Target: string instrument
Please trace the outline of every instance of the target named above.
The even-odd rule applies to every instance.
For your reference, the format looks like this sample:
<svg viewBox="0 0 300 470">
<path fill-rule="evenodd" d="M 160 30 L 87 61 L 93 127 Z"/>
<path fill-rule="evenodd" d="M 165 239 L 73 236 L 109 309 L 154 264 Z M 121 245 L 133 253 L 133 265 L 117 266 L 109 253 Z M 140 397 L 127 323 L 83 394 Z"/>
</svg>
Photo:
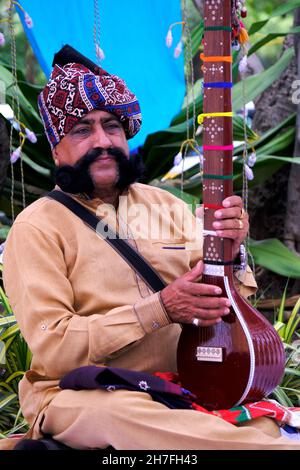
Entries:
<svg viewBox="0 0 300 470">
<path fill-rule="evenodd" d="M 280 382 L 284 372 L 285 355 L 282 341 L 273 327 L 257 310 L 247 303 L 236 290 L 233 275 L 232 240 L 216 236 L 213 225 L 215 210 L 222 207 L 223 199 L 233 194 L 233 172 L 232 153 L 233 147 L 231 91 L 232 75 L 231 36 L 232 24 L 231 20 L 232 0 L 205 0 L 204 9 L 204 52 L 203 58 L 204 86 L 203 133 L 204 167 L 203 172 L 204 234 L 204 274 L 201 282 L 219 286 L 222 290 L 222 296 L 231 300 L 230 313 L 222 318 L 221 322 L 209 327 L 200 327 L 184 324 L 178 346 L 178 371 L 182 386 L 193 392 L 198 398 L 198 403 L 208 409 L 226 409 L 246 402 L 259 400 L 269 395 Z M 215 112 L 222 115 L 204 116 Z"/>
</svg>

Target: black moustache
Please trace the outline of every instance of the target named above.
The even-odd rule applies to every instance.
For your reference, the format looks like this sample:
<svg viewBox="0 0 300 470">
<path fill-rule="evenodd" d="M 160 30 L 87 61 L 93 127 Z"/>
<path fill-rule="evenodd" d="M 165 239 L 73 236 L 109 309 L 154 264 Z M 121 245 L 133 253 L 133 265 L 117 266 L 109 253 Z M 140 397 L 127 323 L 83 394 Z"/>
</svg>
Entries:
<svg viewBox="0 0 300 470">
<path fill-rule="evenodd" d="M 113 148 L 106 150 L 100 148 L 96 148 L 88 152 L 81 159 L 77 161 L 75 165 L 63 165 L 55 169 L 55 173 L 54 175 L 56 184 L 65 192 L 76 194 L 77 193 L 84 193 L 91 195 L 95 189 L 94 183 L 89 171 L 90 165 L 102 155 L 104 154 L 115 158 L 118 165 L 119 173 L 119 177 L 115 186 L 122 191 L 134 182 L 142 180 L 145 174 L 145 168 L 143 164 L 142 159 L 138 156 L 128 158 L 122 150 L 117 148 Z"/>
</svg>

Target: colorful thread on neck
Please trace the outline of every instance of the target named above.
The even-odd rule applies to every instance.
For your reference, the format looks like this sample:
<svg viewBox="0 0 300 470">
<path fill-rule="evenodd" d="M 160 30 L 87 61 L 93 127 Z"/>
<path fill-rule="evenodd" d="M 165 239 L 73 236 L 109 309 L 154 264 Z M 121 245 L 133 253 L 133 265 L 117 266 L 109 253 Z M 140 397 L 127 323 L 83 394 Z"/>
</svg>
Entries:
<svg viewBox="0 0 300 470">
<path fill-rule="evenodd" d="M 223 146 L 215 145 L 203 145 L 203 151 L 232 151 L 234 150 L 234 146 L 232 145 Z"/>
<path fill-rule="evenodd" d="M 214 113 L 202 113 L 198 115 L 198 124 L 202 124 L 205 117 L 233 117 L 233 112 L 218 112 Z"/>
<path fill-rule="evenodd" d="M 232 88 L 233 84 L 232 82 L 206 82 L 201 85 L 205 88 Z"/>
<path fill-rule="evenodd" d="M 204 29 L 204 31 L 215 31 L 222 30 L 232 32 L 232 28 L 229 26 L 225 26 L 219 25 L 221 26 L 206 26 Z"/>
<path fill-rule="evenodd" d="M 216 204 L 208 203 L 204 203 L 204 209 L 212 209 L 217 210 L 224 209 L 224 206 Z"/>
<path fill-rule="evenodd" d="M 232 63 L 232 56 L 205 56 L 204 53 L 201 53 L 200 55 L 200 59 L 204 62 L 228 62 Z"/>
<path fill-rule="evenodd" d="M 233 174 L 227 175 L 222 175 L 208 174 L 204 174 L 203 177 L 203 179 L 215 179 L 226 180 L 233 179 Z"/>
</svg>

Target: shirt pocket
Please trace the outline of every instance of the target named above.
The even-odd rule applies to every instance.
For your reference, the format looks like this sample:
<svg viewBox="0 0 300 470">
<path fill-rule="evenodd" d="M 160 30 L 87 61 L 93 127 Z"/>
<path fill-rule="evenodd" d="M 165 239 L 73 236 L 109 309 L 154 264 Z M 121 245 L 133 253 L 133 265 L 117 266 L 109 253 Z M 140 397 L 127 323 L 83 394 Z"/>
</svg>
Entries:
<svg viewBox="0 0 300 470">
<path fill-rule="evenodd" d="M 168 283 L 173 281 L 188 271 L 189 271 L 190 253 L 187 249 L 185 241 L 181 240 L 177 241 L 172 240 L 154 241 L 143 240 L 142 242 L 141 253 L 144 253 L 145 258 L 150 262 L 154 269 L 156 269 L 163 279 Z"/>
</svg>

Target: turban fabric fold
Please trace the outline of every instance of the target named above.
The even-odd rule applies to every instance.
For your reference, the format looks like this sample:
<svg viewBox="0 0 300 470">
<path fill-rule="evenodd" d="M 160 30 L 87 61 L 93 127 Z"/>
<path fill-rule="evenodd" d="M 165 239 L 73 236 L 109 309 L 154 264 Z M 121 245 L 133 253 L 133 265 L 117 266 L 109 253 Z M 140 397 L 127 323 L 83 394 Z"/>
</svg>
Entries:
<svg viewBox="0 0 300 470">
<path fill-rule="evenodd" d="M 59 142 L 74 126 L 82 117 L 94 109 L 106 111 L 117 116 L 123 126 L 127 139 L 133 137 L 139 130 L 141 126 L 141 112 L 137 98 L 128 88 L 123 80 L 115 75 L 110 74 L 100 67 L 88 67 L 80 63 L 73 62 L 62 65 L 55 64 L 48 82 L 38 97 L 38 106 L 48 140 L 52 150 Z M 87 63 L 91 63 L 87 58 Z"/>
</svg>

